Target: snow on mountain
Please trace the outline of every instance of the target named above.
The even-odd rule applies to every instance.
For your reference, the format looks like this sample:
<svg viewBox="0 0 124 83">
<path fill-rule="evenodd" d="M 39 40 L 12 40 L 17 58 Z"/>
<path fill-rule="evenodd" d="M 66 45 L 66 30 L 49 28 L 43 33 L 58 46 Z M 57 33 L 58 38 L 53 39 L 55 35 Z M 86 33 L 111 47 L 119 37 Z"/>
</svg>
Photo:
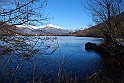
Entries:
<svg viewBox="0 0 124 83">
<path fill-rule="evenodd" d="M 54 25 L 52 25 L 52 24 L 49 24 L 45 26 L 47 27 L 51 27 L 58 28 L 58 29 L 62 27 Z"/>
<path fill-rule="evenodd" d="M 25 25 L 15 25 L 19 28 L 23 28 L 21 27 L 25 28 L 34 29 L 44 28 L 44 26 L 37 26 Z"/>
<path fill-rule="evenodd" d="M 79 30 L 84 30 L 86 28 L 81 28 L 79 29 L 75 29 L 74 32 L 81 31 Z"/>
<path fill-rule="evenodd" d="M 33 29 L 40 29 L 46 27 L 53 27 L 58 29 L 62 27 L 58 26 L 52 24 L 48 24 L 44 26 L 37 26 L 25 25 L 17 25 L 17 27 L 25 27 Z"/>
<path fill-rule="evenodd" d="M 31 28 L 28 26 L 18 25 L 20 26 L 16 26 L 19 28 L 16 28 L 16 32 L 22 34 L 35 34 L 33 32 L 33 28 Z"/>
<path fill-rule="evenodd" d="M 70 32 L 72 32 L 72 30 L 68 30 L 67 28 L 67 30 L 63 29 L 59 26 L 54 25 L 50 24 L 44 26 L 40 26 L 36 27 L 38 26 L 34 26 L 28 25 L 30 26 L 26 25 L 20 25 L 16 26 L 18 27 L 16 31 L 19 33 L 26 34 L 34 34 L 32 35 L 37 34 L 66 34 Z"/>
</svg>

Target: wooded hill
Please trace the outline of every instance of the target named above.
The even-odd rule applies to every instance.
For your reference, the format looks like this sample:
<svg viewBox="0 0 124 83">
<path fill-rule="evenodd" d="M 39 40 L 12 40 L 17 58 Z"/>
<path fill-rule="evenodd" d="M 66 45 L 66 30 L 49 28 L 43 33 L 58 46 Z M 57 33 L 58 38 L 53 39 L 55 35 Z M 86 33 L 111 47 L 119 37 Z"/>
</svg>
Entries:
<svg viewBox="0 0 124 83">
<path fill-rule="evenodd" d="M 0 22 L 0 35 L 15 35 L 17 33 L 15 32 L 16 26 L 14 26 L 7 24 L 3 22 Z"/>
<path fill-rule="evenodd" d="M 93 26 L 89 28 L 75 32 L 74 33 L 64 34 L 61 36 L 74 36 L 89 37 L 103 37 L 102 31 L 105 31 L 102 29 L 105 29 L 105 23 L 100 23 L 102 24 L 99 24 L 95 26 Z M 112 29 L 111 32 L 114 36 L 114 33 L 117 37 L 121 37 L 124 38 L 124 12 L 120 14 L 115 17 L 112 18 L 112 20 L 114 20 L 113 24 L 114 22 L 116 26 L 113 27 L 113 31 Z M 16 29 L 17 27 L 16 26 L 12 26 L 2 22 L 0 22 L 0 35 L 16 35 L 17 34 L 24 35 L 26 34 L 17 33 Z M 56 36 L 59 34 L 53 34 L 47 33 L 45 34 L 40 34 L 43 35 L 56 35 Z M 31 35 L 33 34 L 29 34 L 27 35 Z"/>
<path fill-rule="evenodd" d="M 105 27 L 105 23 L 100 23 L 102 24 L 99 24 L 95 26 L 93 26 L 89 28 L 82 30 L 69 34 L 70 35 L 77 36 L 90 37 L 103 37 L 102 32 L 102 31 Z M 124 36 L 124 12 L 120 14 L 115 17 L 114 17 L 111 19 L 115 22 L 112 23 L 116 23 L 116 26 L 113 27 L 113 29 L 112 33 L 120 36 Z"/>
</svg>

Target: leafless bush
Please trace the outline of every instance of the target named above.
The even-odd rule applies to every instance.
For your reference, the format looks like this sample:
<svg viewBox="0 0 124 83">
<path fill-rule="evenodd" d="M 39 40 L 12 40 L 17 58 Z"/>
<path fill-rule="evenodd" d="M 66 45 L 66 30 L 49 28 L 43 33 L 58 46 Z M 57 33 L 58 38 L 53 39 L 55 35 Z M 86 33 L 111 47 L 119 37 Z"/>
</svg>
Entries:
<svg viewBox="0 0 124 83">
<path fill-rule="evenodd" d="M 58 47 L 57 42 L 55 41 L 57 41 L 55 37 L 51 37 L 35 36 L 1 36 L 0 47 L 1 47 L 0 50 L 0 72 L 1 82 L 8 82 L 6 81 L 14 82 L 18 82 L 24 80 L 22 81 L 27 82 L 31 80 L 37 80 L 41 78 L 48 73 L 53 72 L 50 70 L 52 67 L 52 65 L 54 61 L 50 58 L 49 58 L 44 55 L 49 55 L 56 51 Z M 45 77 L 44 79 L 46 79 Z M 48 71 L 49 70 L 51 71 Z"/>
<path fill-rule="evenodd" d="M 0 77 L 1 77 L 0 80 L 2 82 L 21 82 L 22 80 L 25 82 L 29 82 L 27 81 L 32 80 L 33 83 L 34 81 L 39 79 L 43 77 L 41 76 L 47 75 L 47 73 L 50 73 L 45 69 L 51 69 L 48 67 L 52 67 L 53 66 L 49 66 L 47 65 L 51 65 L 52 60 L 51 59 L 44 56 L 45 55 L 51 54 L 55 52 L 57 50 L 58 46 L 57 42 L 56 41 L 56 37 L 38 36 L 21 36 L 22 34 L 16 32 L 16 25 L 29 25 L 38 26 L 44 24 L 49 18 L 48 19 L 47 15 L 43 14 L 43 11 L 47 5 L 47 0 L 4 0 L 0 0 L 0 35 L 4 35 L 5 36 L 0 36 Z M 38 70 L 42 68 L 42 72 Z M 18 36 L 15 35 L 18 34 Z M 39 64 L 40 62 L 40 66 Z"/>
<path fill-rule="evenodd" d="M 92 18 L 95 23 L 98 24 L 99 24 L 100 31 L 102 35 L 104 40 L 103 41 L 99 47 L 101 48 L 101 50 L 97 50 L 102 53 L 104 52 L 103 56 L 105 55 L 109 56 L 113 59 L 116 60 L 116 64 L 118 64 L 120 69 L 122 70 L 119 72 L 123 73 L 122 75 L 124 75 L 124 63 L 123 58 L 124 60 L 124 46 L 123 42 L 124 38 L 124 32 L 123 34 L 124 28 L 124 19 L 123 21 L 124 17 L 124 3 L 123 5 L 124 1 L 122 0 L 97 0 L 91 1 L 92 0 L 88 1 L 86 5 L 85 4 L 84 5 L 82 0 L 82 2 L 83 7 L 88 10 L 89 11 L 87 11 Z M 112 81 L 108 79 L 108 82 L 110 82 Z M 92 82 L 97 83 L 97 82 L 98 81 L 94 81 Z M 96 80 L 97 80 L 97 78 L 99 79 L 99 77 L 97 77 L 96 76 Z M 105 79 L 103 81 L 107 79 L 107 77 L 105 77 Z M 113 81 L 112 83 L 114 83 Z"/>
</svg>

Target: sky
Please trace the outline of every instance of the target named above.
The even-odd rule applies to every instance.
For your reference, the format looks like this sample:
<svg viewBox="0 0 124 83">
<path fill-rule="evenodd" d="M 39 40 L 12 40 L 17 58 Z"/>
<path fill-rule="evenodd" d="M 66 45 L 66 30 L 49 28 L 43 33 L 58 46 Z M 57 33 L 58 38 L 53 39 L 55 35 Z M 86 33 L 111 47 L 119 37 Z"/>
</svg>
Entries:
<svg viewBox="0 0 124 83">
<path fill-rule="evenodd" d="M 47 0 L 48 1 L 47 5 L 43 11 L 44 11 L 43 13 L 49 16 L 47 17 L 52 19 L 49 19 L 48 24 L 55 25 L 58 27 L 60 27 L 64 29 L 75 29 L 86 28 L 90 27 L 87 25 L 91 24 L 91 20 L 90 16 L 88 16 L 86 12 L 85 13 L 83 6 L 82 8 L 81 1 L 82 1 L 83 4 L 85 4 L 88 0 Z M 0 0 L 1 1 L 6 1 L 4 0 Z M 14 6 L 9 5 L 12 7 Z M 7 1 L 9 0 L 5 0 Z"/>
<path fill-rule="evenodd" d="M 84 28 L 88 28 L 89 23 L 91 23 L 91 19 L 84 10 L 84 9 L 81 4 L 80 0 L 48 0 L 48 3 L 45 9 L 45 13 L 49 15 L 47 16 L 54 19 L 50 19 L 49 22 L 49 23 L 54 25 L 59 26 L 64 29 L 77 29 Z M 82 1 L 82 3 L 85 4 L 87 0 L 82 0 Z"/>
</svg>

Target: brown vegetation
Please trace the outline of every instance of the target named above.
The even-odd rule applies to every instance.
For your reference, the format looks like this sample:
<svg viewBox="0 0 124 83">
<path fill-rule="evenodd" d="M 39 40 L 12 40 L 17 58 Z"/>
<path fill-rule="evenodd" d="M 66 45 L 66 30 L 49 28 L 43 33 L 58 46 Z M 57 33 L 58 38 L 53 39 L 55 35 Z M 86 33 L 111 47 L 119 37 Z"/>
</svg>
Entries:
<svg viewBox="0 0 124 83">
<path fill-rule="evenodd" d="M 105 28 L 104 29 L 105 23 L 100 23 L 102 24 L 99 24 L 95 26 L 93 26 L 89 28 L 82 30 L 81 30 L 77 32 L 71 33 L 70 35 L 78 36 L 87 37 L 104 37 L 103 32 L 102 32 Z M 114 29 L 110 32 L 117 37 L 121 38 L 119 37 L 124 38 L 124 32 L 123 34 L 124 30 L 124 12 L 122 13 L 117 16 L 111 19 L 116 19 L 114 21 L 116 22 L 113 22 L 118 24 L 113 28 Z M 119 22 L 117 22 L 118 19 Z"/>
<path fill-rule="evenodd" d="M 17 33 L 15 32 L 16 26 L 10 25 L 3 22 L 0 22 L 0 35 L 15 35 Z"/>
</svg>

